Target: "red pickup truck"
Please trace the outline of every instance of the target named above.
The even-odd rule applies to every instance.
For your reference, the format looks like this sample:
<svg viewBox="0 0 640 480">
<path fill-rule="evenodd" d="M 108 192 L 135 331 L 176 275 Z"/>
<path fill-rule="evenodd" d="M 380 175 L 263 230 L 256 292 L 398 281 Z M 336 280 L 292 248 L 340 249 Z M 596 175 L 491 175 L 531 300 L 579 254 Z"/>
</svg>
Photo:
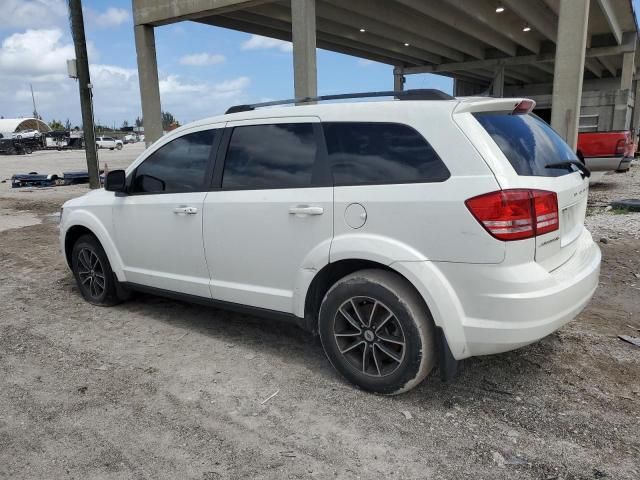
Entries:
<svg viewBox="0 0 640 480">
<path fill-rule="evenodd" d="M 635 148 L 631 131 L 609 131 L 607 132 L 587 132 L 579 133 L 577 149 L 579 158 L 583 160 L 586 166 L 593 171 L 609 171 L 613 170 L 621 172 L 628 170 L 632 159 L 634 158 Z"/>
</svg>

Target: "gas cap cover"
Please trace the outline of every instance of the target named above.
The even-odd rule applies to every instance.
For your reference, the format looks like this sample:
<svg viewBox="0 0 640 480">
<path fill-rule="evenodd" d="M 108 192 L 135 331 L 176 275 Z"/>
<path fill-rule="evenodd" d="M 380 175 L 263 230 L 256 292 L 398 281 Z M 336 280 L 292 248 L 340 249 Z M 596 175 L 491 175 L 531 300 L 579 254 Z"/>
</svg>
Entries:
<svg viewBox="0 0 640 480">
<path fill-rule="evenodd" d="M 347 225 L 354 229 L 360 228 L 366 223 L 367 217 L 367 213 L 365 209 L 361 204 L 357 203 L 351 203 L 345 210 L 345 221 Z"/>
</svg>

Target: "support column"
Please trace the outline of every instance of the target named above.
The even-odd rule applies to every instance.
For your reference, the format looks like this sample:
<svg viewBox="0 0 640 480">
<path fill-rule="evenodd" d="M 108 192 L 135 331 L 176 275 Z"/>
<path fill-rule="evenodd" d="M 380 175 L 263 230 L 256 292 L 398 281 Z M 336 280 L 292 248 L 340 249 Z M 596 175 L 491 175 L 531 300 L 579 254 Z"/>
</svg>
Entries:
<svg viewBox="0 0 640 480">
<path fill-rule="evenodd" d="M 398 92 L 399 91 L 403 91 L 404 89 L 405 78 L 404 75 L 404 69 L 401 67 L 395 67 L 393 71 L 394 81 L 394 91 Z"/>
<path fill-rule="evenodd" d="M 501 65 L 496 68 L 491 88 L 491 95 L 494 97 L 504 97 L 504 65 Z"/>
<path fill-rule="evenodd" d="M 633 84 L 633 79 L 635 75 L 635 59 L 636 51 L 623 53 L 623 61 L 620 82 L 620 93 L 615 97 L 618 99 L 614 108 L 613 123 L 612 128 L 615 130 L 628 130 L 631 126 L 631 99 Z M 626 40 L 627 34 L 624 35 Z"/>
<path fill-rule="evenodd" d="M 316 7 L 315 0 L 291 0 L 292 36 L 293 50 L 294 83 L 295 97 L 297 98 L 317 96 L 317 77 L 316 54 Z"/>
<path fill-rule="evenodd" d="M 634 131 L 634 137 L 633 137 L 636 142 L 638 141 L 638 136 L 640 133 L 640 80 L 636 80 L 634 100 L 633 114 L 632 127 Z"/>
<path fill-rule="evenodd" d="M 137 25 L 134 27 L 135 33 L 135 38 L 142 109 L 145 140 L 147 146 L 162 137 L 163 132 L 162 125 L 161 108 L 155 42 L 154 27 L 147 25 Z"/>
<path fill-rule="evenodd" d="M 589 0 L 563 0 L 560 5 L 553 88 L 552 103 L 552 114 L 551 125 L 572 148 L 576 149 L 582 92 L 589 11 Z"/>
</svg>

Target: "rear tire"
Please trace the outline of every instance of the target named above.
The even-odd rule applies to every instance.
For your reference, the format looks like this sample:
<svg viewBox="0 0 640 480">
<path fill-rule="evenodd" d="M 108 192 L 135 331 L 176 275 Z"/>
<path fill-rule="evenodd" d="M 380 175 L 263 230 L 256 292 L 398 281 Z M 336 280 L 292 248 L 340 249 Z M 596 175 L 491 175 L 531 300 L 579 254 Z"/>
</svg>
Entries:
<svg viewBox="0 0 640 480">
<path fill-rule="evenodd" d="M 72 269 L 79 290 L 86 301 L 96 306 L 110 306 L 120 303 L 122 300 L 118 294 L 119 289 L 117 280 L 111 268 L 105 252 L 98 240 L 92 235 L 83 235 L 75 243 L 71 253 Z"/>
<path fill-rule="evenodd" d="M 340 280 L 328 291 L 321 305 L 319 316 L 319 333 L 325 353 L 335 369 L 351 382 L 365 390 L 377 393 L 391 395 L 406 392 L 420 383 L 434 367 L 436 360 L 435 330 L 432 318 L 421 297 L 407 281 L 395 273 L 382 270 L 362 270 L 347 276 Z"/>
</svg>

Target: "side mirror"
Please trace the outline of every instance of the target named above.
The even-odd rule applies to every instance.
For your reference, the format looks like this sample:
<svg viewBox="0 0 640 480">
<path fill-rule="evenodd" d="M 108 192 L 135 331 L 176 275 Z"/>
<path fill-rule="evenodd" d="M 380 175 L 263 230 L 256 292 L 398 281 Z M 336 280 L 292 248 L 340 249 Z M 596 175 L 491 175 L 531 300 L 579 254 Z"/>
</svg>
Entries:
<svg viewBox="0 0 640 480">
<path fill-rule="evenodd" d="M 115 170 L 108 172 L 105 181 L 105 190 L 109 191 L 118 192 L 126 192 L 126 175 L 124 170 Z"/>
</svg>

